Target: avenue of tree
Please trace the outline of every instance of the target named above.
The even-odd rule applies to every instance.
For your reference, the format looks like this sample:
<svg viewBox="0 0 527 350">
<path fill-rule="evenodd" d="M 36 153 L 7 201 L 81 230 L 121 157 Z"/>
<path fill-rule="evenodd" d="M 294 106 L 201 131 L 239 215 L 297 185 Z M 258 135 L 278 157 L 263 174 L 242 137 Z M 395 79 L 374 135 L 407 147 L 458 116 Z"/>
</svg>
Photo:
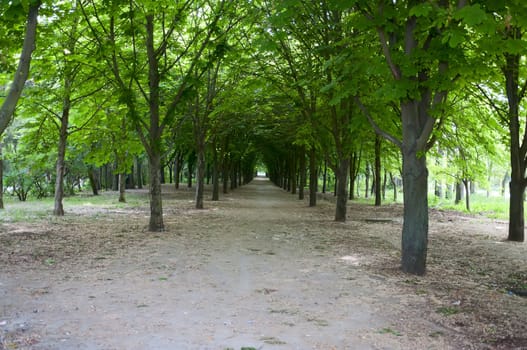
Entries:
<svg viewBox="0 0 527 350">
<path fill-rule="evenodd" d="M 520 0 L 486 0 L 322 1 L 292 0 L 272 1 L 202 0 L 160 1 L 138 0 L 17 0 L 0 3 L 2 103 L 0 111 L 0 129 L 3 163 L 0 186 L 20 198 L 54 196 L 54 215 L 64 215 L 63 198 L 86 183 L 95 196 L 102 187 L 119 190 L 119 201 L 126 201 L 126 188 L 150 188 L 150 231 L 164 231 L 161 183 L 187 181 L 188 187 L 195 185 L 195 207 L 204 208 L 204 185 L 212 183 L 212 200 L 253 178 L 257 167 L 265 169 L 272 181 L 315 207 L 318 192 L 327 190 L 330 179 L 336 199 L 335 221 L 346 221 L 347 200 L 372 193 L 379 206 L 391 187 L 395 201 L 400 187 L 404 205 L 401 269 L 406 273 L 425 274 L 428 242 L 428 200 L 430 188 L 437 197 L 465 193 L 467 210 L 476 184 L 490 192 L 496 179 L 510 189 L 509 240 L 524 242 L 524 205 L 527 159 L 526 56 L 527 5 Z"/>
</svg>

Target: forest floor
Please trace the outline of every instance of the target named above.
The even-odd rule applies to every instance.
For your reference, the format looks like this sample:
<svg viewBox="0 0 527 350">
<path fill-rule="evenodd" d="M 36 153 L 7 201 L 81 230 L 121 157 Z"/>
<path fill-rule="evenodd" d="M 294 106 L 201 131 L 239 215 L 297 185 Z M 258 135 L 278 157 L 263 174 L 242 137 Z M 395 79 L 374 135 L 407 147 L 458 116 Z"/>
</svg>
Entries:
<svg viewBox="0 0 527 350">
<path fill-rule="evenodd" d="M 389 204 L 378 208 L 368 205 L 350 204 L 347 223 L 333 223 L 334 203 L 322 199 L 314 209 L 262 178 L 256 180 L 224 196 L 217 202 L 206 201 L 206 210 L 193 210 L 193 191 L 164 186 L 165 233 L 148 233 L 148 193 L 143 191 L 144 200 L 136 204 L 103 206 L 90 204 L 89 195 L 84 204 L 66 205 L 67 215 L 61 219 L 48 216 L 12 221 L 4 212 L 0 232 L 0 349 L 270 349 L 527 349 L 527 299 L 513 294 L 510 290 L 527 289 L 527 244 L 505 242 L 507 222 L 449 212 L 431 211 L 428 274 L 421 278 L 399 272 L 402 206 Z"/>
</svg>

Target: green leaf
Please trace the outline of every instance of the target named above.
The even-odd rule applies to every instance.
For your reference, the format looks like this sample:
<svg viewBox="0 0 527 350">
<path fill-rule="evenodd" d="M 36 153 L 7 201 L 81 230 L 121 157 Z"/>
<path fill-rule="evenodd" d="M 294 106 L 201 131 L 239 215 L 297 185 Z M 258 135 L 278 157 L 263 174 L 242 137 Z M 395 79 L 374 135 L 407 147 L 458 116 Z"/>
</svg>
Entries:
<svg viewBox="0 0 527 350">
<path fill-rule="evenodd" d="M 431 12 L 433 11 L 433 7 L 430 3 L 426 2 L 418 5 L 411 8 L 409 12 L 410 16 L 421 17 L 428 17 Z"/>
<path fill-rule="evenodd" d="M 454 19 L 460 20 L 468 26 L 472 26 L 477 25 L 483 23 L 487 19 L 487 15 L 485 11 L 481 8 L 479 4 L 474 5 L 466 6 L 457 11 L 454 15 Z"/>
</svg>

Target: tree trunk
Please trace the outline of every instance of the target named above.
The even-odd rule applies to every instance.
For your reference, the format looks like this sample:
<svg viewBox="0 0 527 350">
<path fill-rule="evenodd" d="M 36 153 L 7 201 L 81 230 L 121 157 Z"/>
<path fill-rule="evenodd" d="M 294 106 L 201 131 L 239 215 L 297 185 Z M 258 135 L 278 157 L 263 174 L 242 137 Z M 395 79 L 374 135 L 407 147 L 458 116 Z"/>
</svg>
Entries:
<svg viewBox="0 0 527 350">
<path fill-rule="evenodd" d="M 29 74 L 31 57 L 32 53 L 35 48 L 38 13 L 40 5 L 40 1 L 34 1 L 29 8 L 27 19 L 23 45 L 16 73 L 8 93 L 4 100 L 0 109 L 0 134 L 1 136 L 9 124 L 11 120 L 17 104 Z"/>
<path fill-rule="evenodd" d="M 316 199 L 318 183 L 317 171 L 316 162 L 316 151 L 314 146 L 312 146 L 310 152 L 310 181 L 309 188 L 310 192 L 309 197 L 309 206 L 312 207 L 316 206 Z"/>
<path fill-rule="evenodd" d="M 205 155 L 204 134 L 202 139 L 199 140 L 200 144 L 198 145 L 197 156 L 196 182 L 195 203 L 195 209 L 204 209 L 204 198 L 205 172 Z"/>
<path fill-rule="evenodd" d="M 524 226 L 525 228 L 524 220 L 525 182 L 516 180 L 517 181 L 512 181 L 513 176 L 511 176 L 510 189 L 510 198 L 509 219 L 509 223 L 508 240 L 513 241 L 520 242 L 524 242 Z"/>
<path fill-rule="evenodd" d="M 370 186 L 369 182 L 370 178 L 370 165 L 368 164 L 366 164 L 365 177 L 365 190 L 364 188 L 365 194 L 365 198 L 369 198 Z"/>
<path fill-rule="evenodd" d="M 194 161 L 190 161 L 190 158 L 187 164 L 188 175 L 187 180 L 187 186 L 188 188 L 192 188 L 193 178 L 194 168 L 193 170 L 194 165 Z"/>
<path fill-rule="evenodd" d="M 299 167 L 300 175 L 299 194 L 298 198 L 299 200 L 303 200 L 305 195 L 304 196 L 306 181 L 306 160 L 305 147 L 302 147 L 300 151 L 300 162 Z"/>
<path fill-rule="evenodd" d="M 290 186 L 291 194 L 296 195 L 297 191 L 297 158 L 295 153 L 297 152 L 293 151 L 292 150 L 292 154 L 290 158 L 290 163 L 291 161 L 290 168 L 290 179 L 291 177 Z"/>
<path fill-rule="evenodd" d="M 471 182 L 467 179 L 463 179 L 462 181 L 464 185 L 465 189 L 465 196 L 466 210 L 469 211 L 470 211 L 470 193 L 471 195 L 470 188 L 470 184 Z"/>
<path fill-rule="evenodd" d="M 322 189 L 322 193 L 326 193 L 327 183 L 327 160 L 325 160 L 324 163 L 323 180 Z"/>
<path fill-rule="evenodd" d="M 463 200 L 464 196 L 464 192 L 462 184 L 460 182 L 456 182 L 455 189 L 456 189 L 455 204 L 458 204 Z"/>
<path fill-rule="evenodd" d="M 155 232 L 159 232 L 164 230 L 163 216 L 161 183 L 160 174 L 160 170 L 161 156 L 160 152 L 155 152 L 149 157 L 150 191 L 150 212 L 149 231 Z"/>
<path fill-rule="evenodd" d="M 92 190 L 93 195 L 96 196 L 98 195 L 98 191 L 99 185 L 97 179 L 97 174 L 95 170 L 92 166 L 89 166 L 88 169 L 88 177 L 90 186 Z"/>
<path fill-rule="evenodd" d="M 517 54 L 505 54 L 505 67 L 503 68 L 505 79 L 509 110 L 508 116 L 509 120 L 511 172 L 510 187 L 509 224 L 508 240 L 512 241 L 523 242 L 525 229 L 524 208 L 526 181 L 525 177 L 527 164 L 525 159 L 527 150 L 524 146 L 527 141 L 527 133 L 524 133 L 523 141 L 520 141 L 520 135 L 521 129 L 519 121 L 519 108 L 520 104 L 519 83 L 519 76 L 521 55 Z M 511 27 L 507 34 L 512 39 L 521 39 L 522 34 L 520 28 L 515 27 Z"/>
<path fill-rule="evenodd" d="M 387 178 L 387 172 L 385 168 L 384 170 L 383 180 L 382 189 L 382 200 L 384 201 L 386 200 L 386 196 Z"/>
<path fill-rule="evenodd" d="M 56 167 L 56 176 L 54 200 L 54 209 L 53 214 L 56 216 L 64 216 L 64 211 L 63 207 L 64 187 L 65 159 L 67 142 L 70 106 L 70 100 L 71 82 L 66 80 L 65 94 L 63 104 L 63 109 L 60 121 L 60 125 L 57 160 Z"/>
<path fill-rule="evenodd" d="M 423 275 L 426 270 L 426 264 L 428 237 L 428 212 L 427 187 L 428 171 L 426 165 L 426 156 L 419 154 L 413 149 L 403 152 L 403 183 L 404 205 L 404 219 L 402 237 L 402 270 L 405 272 L 419 275 Z"/>
<path fill-rule="evenodd" d="M 349 168 L 350 160 L 349 158 L 343 158 L 340 162 L 336 171 L 337 175 L 336 184 L 336 192 L 337 196 L 335 217 L 335 221 L 342 222 L 346 221 L 347 204 L 348 196 L 348 172 Z"/>
<path fill-rule="evenodd" d="M 212 151 L 213 156 L 212 173 L 212 180 L 213 184 L 212 195 L 212 201 L 218 201 L 219 199 L 219 174 L 218 153 L 215 144 L 213 144 Z"/>
<path fill-rule="evenodd" d="M 396 202 L 397 202 L 397 185 L 394 177 L 392 173 L 390 172 L 389 174 L 391 183 L 393 187 L 393 201 Z"/>
<path fill-rule="evenodd" d="M 143 175 L 143 168 L 141 159 L 140 159 L 136 157 L 136 161 L 137 177 L 137 188 L 142 190 L 144 182 Z"/>
<path fill-rule="evenodd" d="M 126 174 L 120 173 L 119 176 L 119 197 L 118 201 L 123 203 L 126 202 L 126 195 L 125 197 L 126 189 Z"/>
<path fill-rule="evenodd" d="M 380 206 L 381 204 L 381 150 L 382 140 L 380 136 L 376 134 L 375 143 L 375 179 L 375 206 Z"/>
</svg>

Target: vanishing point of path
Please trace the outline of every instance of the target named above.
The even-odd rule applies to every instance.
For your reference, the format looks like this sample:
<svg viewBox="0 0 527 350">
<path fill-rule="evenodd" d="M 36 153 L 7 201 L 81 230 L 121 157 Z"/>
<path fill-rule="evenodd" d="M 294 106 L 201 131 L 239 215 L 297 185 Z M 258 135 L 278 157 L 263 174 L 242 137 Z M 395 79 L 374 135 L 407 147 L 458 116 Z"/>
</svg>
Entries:
<svg viewBox="0 0 527 350">
<path fill-rule="evenodd" d="M 251 184 L 244 186 L 216 202 L 207 202 L 205 211 L 192 210 L 191 195 L 181 200 L 179 193 L 167 193 L 164 201 L 166 232 L 155 234 L 145 231 L 147 219 L 146 201 L 142 207 L 88 211 L 85 206 L 71 208 L 64 220 L 51 220 L 23 225 L 4 225 L 2 234 L 18 234 L 24 237 L 25 247 L 4 248 L 26 258 L 2 267 L 0 279 L 0 349 L 239 349 L 243 347 L 258 349 L 454 349 L 459 346 L 446 328 L 420 317 L 419 307 L 426 302 L 421 296 L 409 295 L 394 282 L 375 272 L 375 266 L 396 267 L 399 223 L 367 225 L 368 230 L 389 230 L 394 232 L 392 239 L 382 240 L 365 230 L 363 221 L 333 222 L 329 203 L 323 201 L 316 209 L 263 179 L 255 179 Z"/>
</svg>

